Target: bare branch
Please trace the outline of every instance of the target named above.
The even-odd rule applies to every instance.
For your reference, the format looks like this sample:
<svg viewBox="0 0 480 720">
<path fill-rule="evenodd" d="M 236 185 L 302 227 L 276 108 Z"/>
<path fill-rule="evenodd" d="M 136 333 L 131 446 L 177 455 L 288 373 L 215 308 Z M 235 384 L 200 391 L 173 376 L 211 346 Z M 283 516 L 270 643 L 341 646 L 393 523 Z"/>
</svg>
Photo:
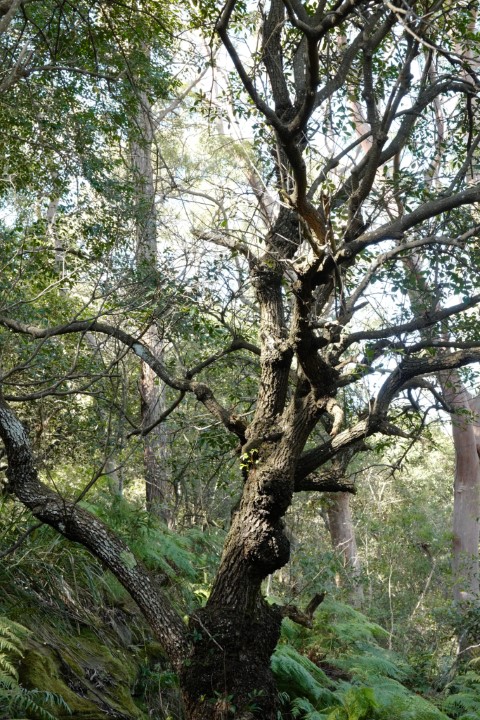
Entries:
<svg viewBox="0 0 480 720">
<path fill-rule="evenodd" d="M 366 233 L 349 243 L 345 244 L 336 257 L 337 264 L 350 260 L 362 250 L 367 247 L 388 239 L 401 239 L 405 232 L 419 225 L 424 221 L 465 205 L 471 205 L 480 200 L 480 185 L 475 185 L 453 195 L 442 196 L 421 205 L 413 211 L 373 231 Z"/>
<path fill-rule="evenodd" d="M 119 328 L 97 320 L 76 321 L 51 328 L 40 328 L 36 326 L 24 324 L 0 315 L 0 325 L 19 333 L 29 335 L 37 339 L 43 339 L 80 332 L 98 332 L 115 338 L 129 348 L 143 361 L 152 368 L 162 381 L 170 387 L 185 392 L 192 392 L 205 407 L 232 432 L 244 441 L 245 425 L 240 419 L 226 410 L 216 399 L 210 388 L 203 383 L 196 382 L 187 378 L 172 378 L 165 366 L 150 350 L 142 341 Z"/>
<path fill-rule="evenodd" d="M 461 303 L 445 308 L 434 311 L 425 311 L 422 316 L 416 318 L 406 323 L 394 325 L 379 330 L 363 331 L 352 333 L 346 337 L 340 346 L 343 350 L 355 343 L 364 340 L 381 339 L 396 336 L 430 327 L 452 316 L 457 315 L 463 311 L 473 307 L 480 302 L 480 293 Z"/>
</svg>

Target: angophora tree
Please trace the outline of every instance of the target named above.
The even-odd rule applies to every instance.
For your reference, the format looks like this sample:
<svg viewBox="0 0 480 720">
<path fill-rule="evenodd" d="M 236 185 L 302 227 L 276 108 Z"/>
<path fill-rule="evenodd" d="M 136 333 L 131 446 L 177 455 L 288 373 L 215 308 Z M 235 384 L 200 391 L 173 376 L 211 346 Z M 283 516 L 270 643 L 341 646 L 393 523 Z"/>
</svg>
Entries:
<svg viewBox="0 0 480 720">
<path fill-rule="evenodd" d="M 8 458 L 8 489 L 38 517 L 72 540 L 83 543 L 112 570 L 138 603 L 180 675 L 187 716 L 193 719 L 227 716 L 276 718 L 276 693 L 269 666 L 283 615 L 300 611 L 268 605 L 262 599 L 261 582 L 289 560 L 289 544 L 282 521 L 296 491 L 346 490 L 334 473 L 338 462 L 378 433 L 403 436 L 424 422 L 421 392 L 437 393 L 424 377 L 479 361 L 480 347 L 469 312 L 480 300 L 474 289 L 479 222 L 473 204 L 480 199 L 480 187 L 468 181 L 480 136 L 469 106 L 478 86 L 474 63 L 457 51 L 470 19 L 468 7 L 456 3 L 453 21 L 450 3 L 400 5 L 365 0 L 314 4 L 291 0 L 272 0 L 251 11 L 237 0 L 230 0 L 219 10 L 213 2 L 196 5 L 203 24 L 215 15 L 215 28 L 233 64 L 236 96 L 248 98 L 242 111 L 256 114 L 260 152 L 258 229 L 262 226 L 262 183 L 278 192 L 278 210 L 263 235 L 252 238 L 224 220 L 204 233 L 205 240 L 227 247 L 247 268 L 259 315 L 258 346 L 235 334 L 222 351 L 199 359 L 193 370 L 174 370 L 151 352 L 132 318 L 127 326 L 107 320 L 97 312 L 51 326 L 26 322 L 11 314 L 0 317 L 1 326 L 37 342 L 88 332 L 111 337 L 149 366 L 168 387 L 182 395 L 192 393 L 225 430 L 237 437 L 244 485 L 241 501 L 234 514 L 207 606 L 192 613 L 187 627 L 162 591 L 124 545 L 100 521 L 40 481 L 25 430 L 4 400 L 0 407 L 0 431 Z M 254 413 L 249 423 L 231 411 L 200 375 L 227 356 L 250 352 L 260 357 Z M 402 301 L 403 260 L 421 252 L 437 276 L 444 302 L 417 313 Z M 440 99 L 448 109 L 449 132 L 444 134 L 443 161 L 436 163 L 431 118 Z M 367 389 L 368 400 L 354 412 L 344 401 L 355 384 Z M 348 121 L 353 101 L 365 117 L 363 135 L 357 136 L 358 123 Z M 239 50 L 244 30 L 259 37 L 258 50 L 250 57 L 251 39 Z M 433 165 L 439 179 L 435 186 L 427 180 Z M 307 624 L 316 605 L 313 601 L 302 618 Z M 470 30 L 469 42 L 477 43 L 476 33 Z"/>
</svg>

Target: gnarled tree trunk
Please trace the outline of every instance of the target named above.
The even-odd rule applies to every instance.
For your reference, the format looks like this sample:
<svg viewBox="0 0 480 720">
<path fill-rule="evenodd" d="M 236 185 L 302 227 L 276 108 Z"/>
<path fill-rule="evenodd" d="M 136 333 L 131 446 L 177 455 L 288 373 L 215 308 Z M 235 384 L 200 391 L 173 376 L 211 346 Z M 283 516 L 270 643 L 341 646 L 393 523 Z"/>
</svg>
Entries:
<svg viewBox="0 0 480 720">
<path fill-rule="evenodd" d="M 399 434 L 389 404 L 414 379 L 480 361 L 480 347 L 467 343 L 451 353 L 428 352 L 438 345 L 413 341 L 408 349 L 397 339 L 437 326 L 450 315 L 458 315 L 480 302 L 478 295 L 441 311 L 418 312 L 409 320 L 386 320 L 382 327 L 355 331 L 348 326 L 377 270 L 398 259 L 393 250 L 384 253 L 376 250 L 393 239 L 401 240 L 401 253 L 410 253 L 419 246 L 413 235 L 425 235 L 434 248 L 443 238 L 430 238 L 428 230 L 438 216 L 445 231 L 454 231 L 448 214 L 480 200 L 480 186 L 456 190 L 464 176 L 456 176 L 453 190 L 428 199 L 410 194 L 413 209 L 393 215 L 375 186 L 375 177 L 408 143 L 415 144 L 415 123 L 426 118 L 435 97 L 470 94 L 472 87 L 449 76 L 437 84 L 424 74 L 417 88 L 413 61 L 419 52 L 421 24 L 401 41 L 390 33 L 396 24 L 402 34 L 405 20 L 386 4 L 360 1 L 335 3 L 331 12 L 320 2 L 313 12 L 299 1 L 272 0 L 260 9 L 262 44 L 245 66 L 229 30 L 239 28 L 239 17 L 230 20 L 237 6 L 243 19 L 244 3 L 227 0 L 215 26 L 251 101 L 275 135 L 276 184 L 280 190 L 278 217 L 265 236 L 250 242 L 243 228 L 224 234 L 221 226 L 213 238 L 245 259 L 258 304 L 260 369 L 253 416 L 249 425 L 221 403 L 197 374 L 228 353 L 253 346 L 236 336 L 225 350 L 201 361 L 199 370 L 176 373 L 164 365 L 161 354 L 127 318 L 124 326 L 96 315 L 67 320 L 62 326 L 50 327 L 43 315 L 39 325 L 0 315 L 1 326 L 41 342 L 68 334 L 91 332 L 114 338 L 155 372 L 159 379 L 181 395 L 190 392 L 226 430 L 236 435 L 241 449 L 244 486 L 241 504 L 234 516 L 207 606 L 191 614 L 188 629 L 162 588 L 162 578 L 153 578 L 125 545 L 97 518 L 39 481 L 25 431 L 6 403 L 0 400 L 0 431 L 8 459 L 9 490 L 39 518 L 95 554 L 114 574 L 135 599 L 179 674 L 189 720 L 223 720 L 227 717 L 276 719 L 276 691 L 269 660 L 278 638 L 283 610 L 265 605 L 261 592 L 261 581 L 289 560 L 289 545 L 282 522 L 295 490 L 330 490 L 315 471 L 376 432 Z M 304 153 L 312 129 L 320 126 L 312 114 L 323 104 L 328 112 L 344 103 L 349 93 L 336 94 L 350 74 L 362 85 L 358 94 L 366 103 L 372 142 L 364 160 L 347 165 L 340 183 L 329 174 L 349 155 L 344 148 L 322 163 L 311 183 Z M 133 153 L 139 184 L 138 265 L 154 278 L 156 271 L 155 195 L 150 158 L 152 131 L 147 99 L 143 97 L 143 128 Z M 335 399 L 340 388 L 355 387 L 386 349 L 383 382 L 374 399 L 342 430 L 343 415 Z M 385 76 L 391 98 L 382 105 L 373 87 L 383 66 L 386 42 L 393 49 L 389 62 L 398 62 L 396 78 Z M 311 435 L 322 416 L 332 428 L 327 439 Z M 292 40 L 287 53 L 283 45 L 285 24 Z M 329 66 L 322 66 L 327 48 L 334 48 Z M 337 53 L 338 34 L 349 40 Z M 254 75 L 263 64 L 265 76 Z M 317 145 L 323 152 L 324 136 Z"/>
</svg>

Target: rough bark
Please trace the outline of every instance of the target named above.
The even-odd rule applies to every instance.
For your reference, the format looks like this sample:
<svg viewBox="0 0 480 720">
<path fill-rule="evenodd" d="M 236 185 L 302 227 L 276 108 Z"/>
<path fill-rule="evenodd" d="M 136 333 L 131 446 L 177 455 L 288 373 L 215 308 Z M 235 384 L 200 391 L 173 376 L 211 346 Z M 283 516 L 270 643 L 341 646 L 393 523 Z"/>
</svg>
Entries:
<svg viewBox="0 0 480 720">
<path fill-rule="evenodd" d="M 273 720 L 276 716 L 276 690 L 269 666 L 269 659 L 277 643 L 280 631 L 281 613 L 263 602 L 260 590 L 262 581 L 270 574 L 284 565 L 289 559 L 289 543 L 284 531 L 282 518 L 291 501 L 293 490 L 293 472 L 292 453 L 288 441 L 284 441 L 277 447 L 272 449 L 265 443 L 258 448 L 259 464 L 254 461 L 248 475 L 239 509 L 234 515 L 220 564 L 207 605 L 192 617 L 191 624 L 197 638 L 192 656 L 182 673 L 184 691 L 187 696 L 187 704 L 195 720 L 223 717 L 230 697 L 239 711 L 246 713 L 254 698 L 259 709 L 256 715 Z M 215 701 L 215 691 L 220 691 L 221 697 Z M 207 707 L 209 703 L 215 708 L 214 713 Z M 198 696 L 206 698 L 199 703 Z"/>
<path fill-rule="evenodd" d="M 226 717 L 245 718 L 261 717 L 267 720 L 277 720 L 277 691 L 270 667 L 270 659 L 279 639 L 282 616 L 280 610 L 267 605 L 261 598 L 247 614 L 239 615 L 234 609 L 210 603 L 203 610 L 199 610 L 190 620 L 190 626 L 194 635 L 194 650 L 180 676 L 188 720 L 222 720 Z"/>
<path fill-rule="evenodd" d="M 179 668 L 190 648 L 184 623 L 161 590 L 162 578 L 153 578 L 134 556 L 126 544 L 107 528 L 100 520 L 77 504 L 62 497 L 39 480 L 33 456 L 25 429 L 5 402 L 0 397 L 0 436 L 4 443 L 8 460 L 8 491 L 12 493 L 41 521 L 50 525 L 67 538 L 86 547 L 117 577 L 137 603 L 150 624 L 159 641 L 163 644 L 173 664 Z"/>
<path fill-rule="evenodd" d="M 371 193 L 378 171 L 408 144 L 415 145 L 414 125 L 428 116 L 428 109 L 439 96 L 471 95 L 472 84 L 451 73 L 437 81 L 426 74 L 418 80 L 409 71 L 416 44 L 407 32 L 389 56 L 389 63 L 404 53 L 396 79 L 389 70 L 381 84 L 390 88 L 382 109 L 376 93 L 374 53 L 384 53 L 386 39 L 395 23 L 402 34 L 407 20 L 384 4 L 359 0 L 337 4 L 330 13 L 321 2 L 313 13 L 297 0 L 272 0 L 266 5 L 260 52 L 245 65 L 228 32 L 237 1 L 226 0 L 216 27 L 251 102 L 274 133 L 274 164 L 280 199 L 278 216 L 266 236 L 253 238 L 242 230 L 215 228 L 214 239 L 245 257 L 258 304 L 260 372 L 253 419 L 249 425 L 218 399 L 208 385 L 195 377 L 221 357 L 245 347 L 233 340 L 226 349 L 204 360 L 200 352 L 197 367 L 177 377 L 170 372 L 158 350 L 129 317 L 123 327 L 114 313 L 109 324 L 92 308 L 92 317 L 79 316 L 56 327 L 38 327 L 19 318 L 0 317 L 1 326 L 39 341 L 59 341 L 64 334 L 92 332 L 112 337 L 143 362 L 163 382 L 181 394 L 191 392 L 223 427 L 237 437 L 242 455 L 243 495 L 229 531 L 209 601 L 190 618 L 189 639 L 177 613 L 128 549 L 96 519 L 39 482 L 24 433 L 5 403 L 0 405 L 0 431 L 8 453 L 10 490 L 40 519 L 91 550 L 110 568 L 136 599 L 180 674 L 187 715 L 192 720 L 262 717 L 276 719 L 276 691 L 268 663 L 279 634 L 282 611 L 265 605 L 261 595 L 261 581 L 288 561 L 289 545 L 282 522 L 296 489 L 325 490 L 327 479 L 310 475 L 348 449 L 356 448 L 375 433 L 402 434 L 389 415 L 390 404 L 412 379 L 479 361 L 480 344 L 467 337 L 449 354 L 424 352 L 435 348 L 434 331 L 419 342 L 406 343 L 409 334 L 436 327 L 449 316 L 458 315 L 479 302 L 478 295 L 441 311 L 413 312 L 411 318 L 370 330 L 361 320 L 355 333 L 348 326 L 376 272 L 399 260 L 392 250 L 378 249 L 379 244 L 394 239 L 410 252 L 419 234 L 423 244 L 441 247 L 453 212 L 480 200 L 480 186 L 463 187 L 455 180 L 453 190 L 430 197 L 413 192 L 409 199 L 411 210 L 394 214 L 383 191 Z M 304 152 L 312 134 L 323 124 L 311 115 L 323 102 L 326 114 L 345 101 L 346 93 L 336 95 L 349 76 L 362 84 L 359 96 L 364 101 L 372 137 L 364 158 L 347 163 L 341 181 L 329 174 L 349 153 L 344 147 L 321 168 L 316 179 L 310 184 Z M 152 129 L 147 99 L 140 97 L 144 114 L 138 117 L 138 135 L 132 148 L 138 181 L 137 263 L 146 281 L 156 282 L 155 190 L 151 168 Z M 352 408 L 350 425 L 342 429 L 343 414 L 336 397 L 339 390 L 362 380 L 385 350 L 384 381 L 375 397 L 358 410 Z M 287 65 L 293 53 L 283 51 L 283 23 L 289 23 L 291 43 L 301 36 L 295 57 L 295 68 Z M 331 430 L 315 447 L 304 448 L 321 417 Z M 355 19 L 341 34 L 349 41 L 336 48 L 337 32 L 327 35 L 347 21 L 353 12 Z M 436 217 L 441 219 L 442 237 L 426 236 Z M 452 255 L 459 245 L 451 240 Z"/>
</svg>

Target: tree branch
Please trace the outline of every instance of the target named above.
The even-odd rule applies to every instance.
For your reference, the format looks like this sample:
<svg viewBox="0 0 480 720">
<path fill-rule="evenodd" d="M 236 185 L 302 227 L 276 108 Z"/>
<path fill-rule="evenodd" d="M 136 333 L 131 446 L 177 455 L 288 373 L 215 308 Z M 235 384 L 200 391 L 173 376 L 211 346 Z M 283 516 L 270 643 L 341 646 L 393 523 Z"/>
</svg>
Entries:
<svg viewBox="0 0 480 720">
<path fill-rule="evenodd" d="M 110 570 L 130 594 L 142 611 L 175 667 L 179 668 L 190 649 L 186 628 L 181 618 L 159 587 L 158 581 L 154 581 L 146 569 L 134 556 L 127 545 L 122 541 L 102 522 L 94 515 L 61 496 L 39 480 L 29 442 L 24 428 L 8 405 L 0 398 L 0 436 L 4 443 L 8 460 L 7 478 L 9 482 L 6 490 L 12 493 L 42 522 L 48 524 L 68 539 L 82 544 Z"/>
<path fill-rule="evenodd" d="M 477 305 L 480 301 L 480 294 L 473 296 L 466 301 L 450 307 L 431 312 L 427 311 L 423 315 L 403 324 L 393 325 L 379 330 L 365 331 L 361 331 L 348 335 L 343 342 L 341 346 L 344 350 L 353 344 L 363 340 L 383 339 L 393 336 L 398 336 L 404 333 L 412 332 L 430 327 L 452 316 Z M 421 347 L 426 347 L 426 344 Z"/>
<path fill-rule="evenodd" d="M 81 332 L 97 332 L 115 338 L 129 348 L 143 361 L 150 366 L 162 381 L 171 388 L 185 392 L 191 392 L 202 402 L 212 415 L 218 419 L 229 430 L 235 434 L 244 442 L 246 426 L 239 418 L 232 414 L 217 401 L 212 391 L 207 385 L 185 378 L 172 378 L 165 366 L 149 349 L 142 341 L 119 328 L 97 320 L 76 321 L 51 328 L 43 328 L 25 324 L 0 315 L 0 325 L 20 334 L 25 334 L 38 339 L 45 339 L 63 335 Z"/>
<path fill-rule="evenodd" d="M 411 212 L 373 231 L 364 234 L 344 246 L 336 256 L 337 264 L 349 261 L 362 250 L 369 246 L 388 239 L 401 239 L 405 232 L 415 227 L 424 221 L 465 205 L 470 205 L 480 201 L 480 185 L 474 185 L 459 193 L 449 196 L 443 196 L 423 204 Z"/>
</svg>

